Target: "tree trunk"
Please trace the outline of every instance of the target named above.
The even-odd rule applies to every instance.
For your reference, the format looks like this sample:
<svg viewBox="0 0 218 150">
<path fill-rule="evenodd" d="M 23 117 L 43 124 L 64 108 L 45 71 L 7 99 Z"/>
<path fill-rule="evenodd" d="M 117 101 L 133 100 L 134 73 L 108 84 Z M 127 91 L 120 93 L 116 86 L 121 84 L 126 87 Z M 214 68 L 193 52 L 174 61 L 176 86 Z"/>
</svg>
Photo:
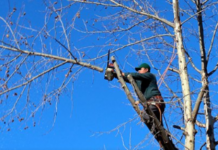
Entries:
<svg viewBox="0 0 218 150">
<path fill-rule="evenodd" d="M 189 80 L 188 77 L 186 64 L 185 53 L 183 45 L 182 33 L 180 17 L 179 10 L 179 4 L 178 0 L 173 0 L 174 19 L 174 26 L 175 24 L 174 30 L 175 34 L 178 58 L 179 67 L 179 71 L 181 82 L 182 90 L 183 94 L 184 106 L 184 111 L 185 129 L 185 136 L 186 134 L 185 142 L 185 146 L 190 150 L 194 150 L 195 148 L 195 128 L 194 124 L 192 120 L 192 116 L 191 114 L 192 110 L 190 94 Z"/>
<path fill-rule="evenodd" d="M 201 0 L 198 0 L 196 4 L 197 8 L 198 15 L 197 16 L 198 25 L 199 37 L 199 41 L 201 56 L 201 60 L 202 74 L 201 72 L 202 78 L 202 85 L 206 85 L 206 91 L 203 97 L 205 117 L 206 127 L 206 137 L 207 149 L 210 150 L 214 150 L 215 148 L 214 130 L 213 127 L 214 127 L 214 123 L 213 118 L 211 114 L 210 98 L 209 93 L 208 77 L 207 74 L 208 74 L 207 69 L 207 64 L 205 47 L 204 36 L 203 22 L 202 15 L 202 5 L 200 1 Z"/>
<path fill-rule="evenodd" d="M 206 137 L 207 149 L 210 150 L 215 150 L 215 145 L 214 130 L 214 122 L 213 118 L 211 114 L 210 101 L 209 91 L 209 87 L 207 86 L 206 90 L 207 92 L 205 94 L 203 99 L 204 103 L 204 111 L 206 123 L 205 122 L 206 126 Z M 207 80 L 206 82 L 208 82 Z"/>
</svg>

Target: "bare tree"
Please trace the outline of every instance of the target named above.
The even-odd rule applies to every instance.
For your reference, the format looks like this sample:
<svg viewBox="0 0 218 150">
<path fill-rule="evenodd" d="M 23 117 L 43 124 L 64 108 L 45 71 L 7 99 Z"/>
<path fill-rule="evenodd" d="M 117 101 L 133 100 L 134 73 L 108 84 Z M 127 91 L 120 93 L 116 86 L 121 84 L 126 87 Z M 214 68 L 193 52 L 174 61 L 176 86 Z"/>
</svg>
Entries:
<svg viewBox="0 0 218 150">
<path fill-rule="evenodd" d="M 10 110 L 1 114 L 2 121 L 6 119 L 10 120 L 12 116 L 25 110 L 32 110 L 31 116 L 47 103 L 55 102 L 57 106 L 59 96 L 64 92 L 68 92 L 68 88 L 78 75 L 82 71 L 86 68 L 103 72 L 102 66 L 106 65 L 104 60 L 109 48 L 118 58 L 125 54 L 125 61 L 122 65 L 129 67 L 133 67 L 131 59 L 133 59 L 139 63 L 147 59 L 154 69 L 160 79 L 159 85 L 169 109 L 168 113 L 176 113 L 181 119 L 171 120 L 170 125 L 179 124 L 181 129 L 170 133 L 182 142 L 185 138 L 184 148 L 192 150 L 196 148 L 195 144 L 200 130 L 207 141 L 202 142 L 202 147 L 206 145 L 207 149 L 215 149 L 217 143 L 215 139 L 216 132 L 215 125 L 218 119 L 216 98 L 217 93 L 215 89 L 217 85 L 217 68 L 218 68 L 216 39 L 218 38 L 216 33 L 218 25 L 217 20 L 217 2 L 214 0 L 208 0 L 202 1 L 198 0 L 186 1 L 170 0 L 162 1 L 147 1 L 136 0 L 130 1 L 100 0 L 96 1 L 80 0 L 69 0 L 68 2 L 44 0 L 43 21 L 38 28 L 33 28 L 26 18 L 25 9 L 18 9 L 14 7 L 6 16 L 0 16 L 1 24 L 1 43 L 0 48 L 1 62 L 0 67 L 1 71 L 0 90 L 1 99 L 6 99 L 12 95 L 16 95 Z M 42 99 L 36 104 L 29 100 L 35 88 L 39 89 Z M 18 112 L 14 110 L 20 99 L 26 97 L 26 104 L 23 109 Z M 58 79 L 63 81 L 60 85 L 51 86 L 53 81 Z M 83 47 L 78 47 L 75 41 L 75 36 L 78 37 L 77 42 L 83 42 Z M 65 74 L 65 76 L 60 76 L 60 72 Z"/>
</svg>

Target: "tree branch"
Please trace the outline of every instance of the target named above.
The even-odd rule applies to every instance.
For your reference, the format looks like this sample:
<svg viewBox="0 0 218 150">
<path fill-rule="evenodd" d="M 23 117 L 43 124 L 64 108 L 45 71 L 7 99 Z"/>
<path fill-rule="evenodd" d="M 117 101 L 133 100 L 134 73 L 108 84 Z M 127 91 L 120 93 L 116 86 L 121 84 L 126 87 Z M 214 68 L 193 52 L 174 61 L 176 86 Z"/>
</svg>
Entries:
<svg viewBox="0 0 218 150">
<path fill-rule="evenodd" d="M 17 52 L 24 53 L 29 55 L 40 56 L 54 59 L 58 60 L 65 61 L 68 63 L 71 63 L 83 66 L 84 67 L 90 68 L 91 69 L 96 70 L 100 72 L 103 72 L 103 68 L 101 68 L 97 66 L 92 65 L 87 63 L 76 61 L 72 59 L 68 59 L 66 58 L 53 55 L 41 53 L 36 52 L 32 52 L 25 50 L 23 50 L 15 48 L 8 47 L 1 45 L 0 44 L 0 48 L 1 48 Z"/>
<path fill-rule="evenodd" d="M 144 15 L 154 19 L 162 22 L 168 25 L 173 28 L 174 28 L 174 23 L 171 22 L 167 20 L 154 15 L 148 14 L 150 13 L 140 12 L 138 11 L 129 7 L 123 5 L 118 3 L 113 0 L 110 0 L 110 1 L 118 6 L 126 9 L 138 14 Z"/>
<path fill-rule="evenodd" d="M 134 4 L 138 6 L 140 9 L 140 10 L 144 12 L 143 7 L 141 7 L 141 4 L 140 6 L 136 0 L 133 0 Z"/>
<path fill-rule="evenodd" d="M 201 89 L 198 95 L 198 98 L 197 98 L 195 106 L 192 112 L 192 118 L 194 122 L 196 121 L 196 117 L 199 110 L 200 105 L 204 94 L 205 92 L 205 90 L 207 86 L 206 83 Z"/>
<path fill-rule="evenodd" d="M 27 85 L 25 85 L 25 87 L 23 89 L 21 93 L 15 102 L 13 106 L 9 112 L 0 119 L 3 120 L 14 111 L 16 107 L 18 102 L 23 94 L 25 90 Z M 1 96 L 1 92 L 0 94 Z"/>
<path fill-rule="evenodd" d="M 61 28 L 62 27 L 65 38 L 65 39 L 67 42 L 68 49 L 66 46 L 65 46 L 59 41 L 55 38 L 55 40 L 67 50 L 72 57 L 76 60 L 76 59 L 71 52 L 70 48 L 69 39 L 67 35 L 66 30 L 64 26 L 64 24 L 61 18 L 62 16 L 58 14 L 58 13 L 53 6 L 54 11 L 53 9 L 54 14 L 55 12 L 56 14 L 57 15 L 59 20 L 61 24 Z"/>
<path fill-rule="evenodd" d="M 189 61 L 194 69 L 199 73 L 201 73 L 201 72 L 194 64 L 191 57 L 190 57 L 189 53 L 185 50 L 185 54 L 186 54 L 189 60 Z"/>
<path fill-rule="evenodd" d="M 179 70 L 177 69 L 171 68 L 169 68 L 167 69 L 171 71 L 179 74 Z"/>
<path fill-rule="evenodd" d="M 204 0 L 206 1 L 202 2 L 202 6 L 203 5 L 209 1 L 210 0 Z"/>
<path fill-rule="evenodd" d="M 20 47 L 14 33 L 10 26 L 5 20 L 6 19 L 3 19 L 0 15 L 0 18 L 6 25 L 9 29 L 14 39 L 15 43 L 20 50 Z"/>
<path fill-rule="evenodd" d="M 14 71 L 7 79 L 3 84 L 7 84 L 9 81 L 13 76 L 19 69 L 26 60 L 27 59 L 29 55 L 25 55 L 27 56 L 25 57 L 24 58 L 21 62 L 21 63 L 17 65 L 15 70 Z M 0 86 L 2 86 L 1 84 Z"/>
<path fill-rule="evenodd" d="M 196 125 L 200 127 L 205 128 L 206 126 L 206 125 L 196 120 Z"/>
<path fill-rule="evenodd" d="M 137 41 L 136 42 L 127 44 L 112 51 L 110 52 L 113 53 L 122 49 L 126 48 L 126 47 L 135 45 L 149 40 L 159 37 L 168 36 L 173 37 L 173 35 L 169 34 L 164 34 L 160 35 L 157 35 L 147 38 Z M 106 54 L 102 55 L 96 58 L 90 60 L 95 60 L 106 56 L 109 54 Z"/>
<path fill-rule="evenodd" d="M 177 125 L 173 125 L 174 128 L 181 130 L 184 132 L 185 132 L 185 128 L 181 127 Z"/>
<path fill-rule="evenodd" d="M 208 63 L 211 51 L 213 46 L 214 40 L 218 26 L 218 24 L 217 22 L 215 29 L 213 33 L 213 35 L 210 46 L 207 56 L 207 60 L 206 58 L 207 63 Z"/>
<path fill-rule="evenodd" d="M 200 150 L 202 150 L 202 148 L 206 145 L 206 141 L 200 148 Z"/>
<path fill-rule="evenodd" d="M 212 71 L 208 73 L 208 76 L 211 76 L 218 68 L 218 62 Z"/>
<path fill-rule="evenodd" d="M 105 6 L 110 7 L 120 7 L 117 5 L 115 5 L 103 3 L 95 2 L 88 1 L 82 0 L 84 1 L 72 0 L 67 0 L 69 1 L 78 2 L 76 3 L 81 3 L 92 4 Z"/>
<path fill-rule="evenodd" d="M 171 22 L 163 18 L 161 18 L 157 16 L 144 12 L 141 12 L 126 6 L 118 3 L 113 0 L 110 0 L 111 2 L 115 4 L 115 5 L 108 4 L 96 2 L 84 1 L 70 0 L 71 1 L 77 2 L 80 3 L 94 4 L 99 5 L 111 7 L 121 7 L 133 12 L 138 14 L 148 16 L 148 17 L 162 22 L 168 25 L 173 28 L 174 28 L 174 23 Z"/>
<path fill-rule="evenodd" d="M 19 85 L 6 90 L 0 93 L 0 95 L 4 94 L 8 92 L 16 89 L 26 85 L 36 79 L 49 72 L 56 68 L 57 68 L 67 63 L 67 61 L 66 61 L 64 62 L 63 62 L 45 71 L 40 74 L 35 76 L 31 79 L 26 82 Z"/>
<path fill-rule="evenodd" d="M 84 33 L 92 34 L 107 33 L 112 33 L 117 32 L 115 33 L 120 32 L 122 32 L 127 31 L 144 22 L 150 19 L 151 18 L 147 18 L 145 19 L 140 21 L 136 23 L 131 26 L 126 28 L 126 29 L 117 30 L 107 31 L 108 30 L 102 31 L 84 31 L 80 30 L 75 27 L 74 28 L 76 31 Z"/>
<path fill-rule="evenodd" d="M 200 13 L 204 11 L 204 9 L 202 9 L 202 10 L 189 17 L 189 18 L 182 22 L 181 24 L 183 24 L 189 20 L 194 17 Z"/>
</svg>

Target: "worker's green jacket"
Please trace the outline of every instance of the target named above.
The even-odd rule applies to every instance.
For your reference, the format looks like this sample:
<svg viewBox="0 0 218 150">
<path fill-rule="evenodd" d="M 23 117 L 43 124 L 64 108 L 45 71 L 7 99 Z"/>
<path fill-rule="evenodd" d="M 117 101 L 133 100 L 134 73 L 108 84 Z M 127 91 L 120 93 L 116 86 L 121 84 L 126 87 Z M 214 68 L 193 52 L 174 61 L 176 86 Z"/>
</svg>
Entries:
<svg viewBox="0 0 218 150">
<path fill-rule="evenodd" d="M 147 72 L 143 74 L 137 73 L 125 73 L 124 80 L 127 82 L 129 82 L 127 78 L 128 75 L 131 74 L 136 83 L 140 90 L 143 94 L 146 99 L 148 100 L 152 97 L 157 95 L 161 95 L 160 91 L 158 89 L 157 83 L 155 75 L 151 74 L 153 73 Z"/>
</svg>

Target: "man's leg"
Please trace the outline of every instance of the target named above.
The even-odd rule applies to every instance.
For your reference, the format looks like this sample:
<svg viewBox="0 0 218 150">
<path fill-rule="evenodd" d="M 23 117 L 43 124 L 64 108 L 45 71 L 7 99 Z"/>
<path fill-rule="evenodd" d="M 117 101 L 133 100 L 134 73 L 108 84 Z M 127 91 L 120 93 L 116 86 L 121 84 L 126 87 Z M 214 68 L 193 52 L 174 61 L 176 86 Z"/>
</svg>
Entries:
<svg viewBox="0 0 218 150">
<path fill-rule="evenodd" d="M 149 105 L 149 108 L 152 110 L 156 117 L 161 123 L 162 126 L 162 119 L 160 117 L 160 112 L 156 105 Z M 158 131 L 155 124 L 154 125 L 154 121 L 155 120 L 151 119 L 151 124 L 150 122 L 151 130 L 150 128 L 151 132 L 153 132 L 154 134 L 158 133 Z M 158 135 L 155 135 L 160 145 L 160 147 L 164 147 L 162 145 L 162 136 L 161 138 L 160 134 L 156 134 Z"/>
</svg>

